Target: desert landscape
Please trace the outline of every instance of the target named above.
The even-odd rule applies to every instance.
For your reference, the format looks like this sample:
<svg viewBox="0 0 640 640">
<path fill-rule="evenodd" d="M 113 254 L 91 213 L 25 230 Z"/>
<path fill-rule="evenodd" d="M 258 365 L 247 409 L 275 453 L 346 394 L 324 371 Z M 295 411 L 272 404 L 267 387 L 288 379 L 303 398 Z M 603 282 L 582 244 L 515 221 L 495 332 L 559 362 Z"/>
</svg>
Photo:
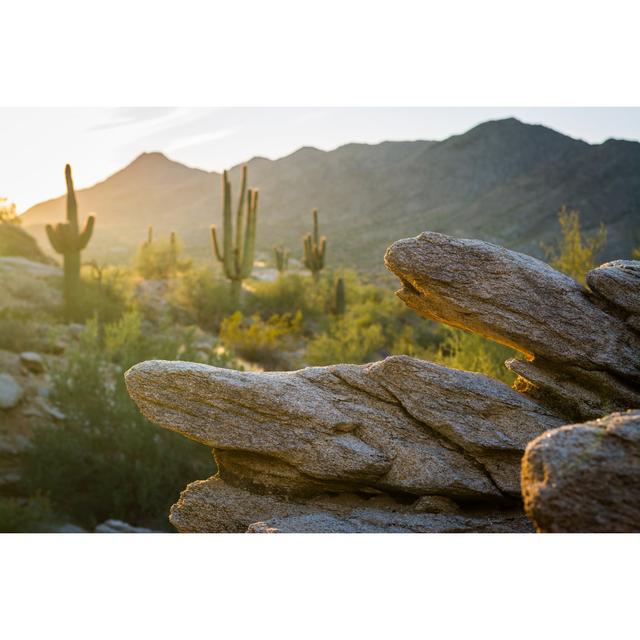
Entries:
<svg viewBox="0 0 640 640">
<path fill-rule="evenodd" d="M 68 533 L 228 532 L 351 533 L 416 532 L 627 532 L 640 530 L 640 142 L 612 139 L 593 144 L 514 118 L 487 121 L 446 139 L 346 144 L 328 152 L 307 146 L 277 160 L 257 156 L 221 172 L 192 168 L 158 151 L 145 152 L 94 186 L 75 188 L 73 166 L 59 167 L 62 194 L 18 212 L 8 192 L 0 207 L 0 531 Z"/>
</svg>

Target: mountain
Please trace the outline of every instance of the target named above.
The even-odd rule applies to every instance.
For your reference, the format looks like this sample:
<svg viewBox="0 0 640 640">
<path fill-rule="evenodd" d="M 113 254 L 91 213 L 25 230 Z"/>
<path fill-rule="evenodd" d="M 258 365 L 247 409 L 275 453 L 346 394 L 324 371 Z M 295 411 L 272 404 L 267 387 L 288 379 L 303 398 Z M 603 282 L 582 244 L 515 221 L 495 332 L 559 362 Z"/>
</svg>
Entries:
<svg viewBox="0 0 640 640">
<path fill-rule="evenodd" d="M 541 255 L 541 243 L 551 243 L 558 235 L 557 211 L 563 204 L 580 210 L 584 231 L 595 231 L 602 222 L 610 234 L 602 260 L 628 256 L 633 247 L 640 244 L 640 143 L 614 140 L 594 146 L 539 125 L 531 125 L 512 119 L 485 122 L 465 133 L 440 141 L 384 142 L 376 145 L 348 144 L 327 153 L 307 146 L 277 161 L 257 157 L 249 160 L 249 185 L 260 189 L 257 251 L 269 259 L 272 245 L 283 242 L 300 255 L 302 235 L 311 228 L 311 208 L 319 208 L 321 232 L 328 236 L 328 255 L 331 263 L 381 268 L 385 248 L 395 240 L 427 230 L 487 240 L 535 255 Z M 221 219 L 220 176 L 174 162 L 160 153 L 144 153 L 109 179 L 77 193 L 81 216 L 96 211 L 98 224 L 86 255 L 116 260 L 125 259 L 144 238 L 147 226 L 152 223 L 157 236 L 176 231 L 190 252 L 197 256 L 210 256 L 208 227 Z M 64 219 L 64 196 L 36 205 L 23 214 L 23 224 L 47 247 L 43 232 L 44 224 Z M 232 180 L 238 185 L 240 168 L 231 169 Z"/>
</svg>

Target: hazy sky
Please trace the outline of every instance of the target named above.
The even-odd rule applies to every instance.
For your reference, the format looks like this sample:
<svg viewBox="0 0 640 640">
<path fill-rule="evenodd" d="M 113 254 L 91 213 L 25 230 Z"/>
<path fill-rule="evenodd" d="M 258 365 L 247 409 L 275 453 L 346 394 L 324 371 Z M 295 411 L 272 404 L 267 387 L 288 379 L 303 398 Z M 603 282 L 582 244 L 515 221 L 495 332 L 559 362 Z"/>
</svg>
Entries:
<svg viewBox="0 0 640 640">
<path fill-rule="evenodd" d="M 16 203 L 20 212 L 41 201 L 64 193 L 64 165 L 71 162 L 77 188 L 84 188 L 104 179 L 145 151 L 161 151 L 174 160 L 207 170 L 220 170 L 256 156 L 282 157 L 302 146 L 312 146 L 328 150 L 349 142 L 379 142 L 385 140 L 441 139 L 467 130 L 482 121 L 513 116 L 526 122 L 543 124 L 574 137 L 598 144 L 609 138 L 640 139 L 640 108 L 286 108 L 0 108 L 0 195 Z"/>
</svg>

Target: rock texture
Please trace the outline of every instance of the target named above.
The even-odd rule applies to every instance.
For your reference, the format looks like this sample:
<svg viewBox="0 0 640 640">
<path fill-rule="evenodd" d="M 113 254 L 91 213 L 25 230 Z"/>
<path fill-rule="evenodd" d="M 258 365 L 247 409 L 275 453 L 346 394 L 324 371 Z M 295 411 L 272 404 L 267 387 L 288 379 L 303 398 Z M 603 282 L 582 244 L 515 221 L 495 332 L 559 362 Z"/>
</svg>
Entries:
<svg viewBox="0 0 640 640">
<path fill-rule="evenodd" d="M 525 510 L 539 532 L 640 532 L 640 410 L 624 413 L 616 413 L 596 421 L 566 426 L 547 432 L 530 443 L 526 450 L 522 467 L 522 483 Z"/>
<path fill-rule="evenodd" d="M 526 357 L 506 363 L 519 376 L 513 388 L 482 375 L 452 369 L 401 355 L 368 365 L 337 365 L 291 372 L 241 372 L 182 362 L 151 361 L 138 364 L 125 374 L 129 393 L 149 420 L 212 447 L 220 470 L 217 477 L 188 486 L 172 509 L 170 520 L 181 531 L 372 531 L 528 531 L 521 509 L 520 460 L 528 442 L 572 420 L 594 418 L 612 410 L 640 407 L 640 337 L 627 320 L 635 311 L 636 263 L 605 265 L 591 272 L 592 292 L 536 259 L 480 241 L 456 239 L 435 233 L 398 241 L 388 249 L 384 262 L 404 283 L 398 295 L 421 315 L 482 334 L 518 350 Z"/>
</svg>

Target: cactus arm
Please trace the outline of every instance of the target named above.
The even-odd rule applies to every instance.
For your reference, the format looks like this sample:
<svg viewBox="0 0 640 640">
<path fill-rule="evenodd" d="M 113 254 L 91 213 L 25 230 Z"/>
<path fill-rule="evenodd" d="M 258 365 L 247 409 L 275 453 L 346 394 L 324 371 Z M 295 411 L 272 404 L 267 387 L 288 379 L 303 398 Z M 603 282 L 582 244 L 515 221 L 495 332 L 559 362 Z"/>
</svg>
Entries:
<svg viewBox="0 0 640 640">
<path fill-rule="evenodd" d="M 67 220 L 71 227 L 78 231 L 77 203 L 75 193 L 71 169 L 70 165 L 68 163 L 65 167 L 65 177 L 67 189 L 67 199 L 66 203 L 67 209 Z"/>
<path fill-rule="evenodd" d="M 244 250 L 242 264 L 242 274 L 245 278 L 250 276 L 252 272 L 255 252 L 255 243 L 257 220 L 258 190 L 250 190 L 248 200 L 248 213 L 245 231 Z"/>
<path fill-rule="evenodd" d="M 228 172 L 224 170 L 223 177 L 223 190 L 224 195 L 223 208 L 223 261 L 225 273 L 229 279 L 234 279 L 236 274 L 234 260 L 234 253 L 232 243 L 232 224 L 231 201 L 231 187 L 228 176 Z"/>
<path fill-rule="evenodd" d="M 84 228 L 78 237 L 78 250 L 84 250 L 91 238 L 93 232 L 95 221 L 95 216 L 92 215 L 87 218 Z"/>
<path fill-rule="evenodd" d="M 223 258 L 220 252 L 217 238 L 216 227 L 215 225 L 211 225 L 210 229 L 212 246 L 214 254 L 217 260 L 222 263 L 224 262 Z"/>
<path fill-rule="evenodd" d="M 236 218 L 236 232 L 235 245 L 239 253 L 242 251 L 241 240 L 242 242 L 242 230 L 244 206 L 246 193 L 247 177 L 247 166 L 245 165 L 242 169 L 242 177 L 240 194 Z M 247 211 L 249 214 L 250 204 L 247 201 Z"/>
<path fill-rule="evenodd" d="M 320 246 L 318 252 L 318 259 L 321 266 L 324 266 L 324 262 L 326 247 L 326 237 L 322 236 L 320 240 Z"/>
<path fill-rule="evenodd" d="M 318 214 L 318 210 L 314 209 L 312 213 L 313 219 L 313 244 L 318 247 L 319 241 L 319 231 Z"/>
<path fill-rule="evenodd" d="M 55 251 L 60 254 L 64 253 L 62 246 L 59 242 L 59 238 L 55 228 L 51 224 L 47 224 L 45 228 L 49 241 Z"/>
</svg>

